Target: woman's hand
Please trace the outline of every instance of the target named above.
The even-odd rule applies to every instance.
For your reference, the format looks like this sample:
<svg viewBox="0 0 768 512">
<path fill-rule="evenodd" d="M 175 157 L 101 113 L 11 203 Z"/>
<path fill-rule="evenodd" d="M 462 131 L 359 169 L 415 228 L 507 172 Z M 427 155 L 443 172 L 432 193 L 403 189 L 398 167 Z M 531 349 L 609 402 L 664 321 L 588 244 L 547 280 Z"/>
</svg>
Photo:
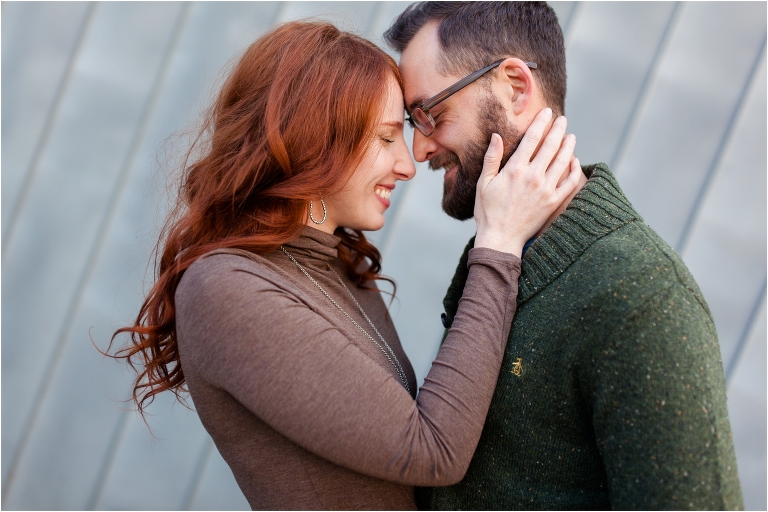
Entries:
<svg viewBox="0 0 768 512">
<path fill-rule="evenodd" d="M 530 126 L 515 152 L 500 171 L 499 168 L 503 153 L 503 142 L 498 134 L 493 134 L 484 159 L 483 169 L 477 185 L 474 215 L 478 229 L 474 247 L 487 247 L 521 257 L 522 249 L 526 242 L 536 234 L 555 211 L 575 190 L 581 175 L 581 170 L 578 159 L 574 158 L 575 136 L 571 134 L 565 137 L 566 119 L 561 116 L 555 121 L 534 158 L 531 157 L 541 141 L 545 130 L 553 114 L 548 107 L 539 113 Z M 558 185 L 565 173 L 566 178 Z"/>
</svg>

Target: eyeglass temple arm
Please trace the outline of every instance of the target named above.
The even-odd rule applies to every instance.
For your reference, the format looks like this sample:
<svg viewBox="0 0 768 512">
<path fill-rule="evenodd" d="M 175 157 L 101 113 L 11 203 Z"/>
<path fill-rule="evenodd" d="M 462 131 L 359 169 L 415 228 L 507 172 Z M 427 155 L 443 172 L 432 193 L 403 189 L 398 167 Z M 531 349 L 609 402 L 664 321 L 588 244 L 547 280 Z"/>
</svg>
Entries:
<svg viewBox="0 0 768 512">
<path fill-rule="evenodd" d="M 456 83 L 452 86 L 442 91 L 425 102 L 421 106 L 422 109 L 428 110 L 438 103 L 446 99 L 463 88 L 479 78 L 490 70 L 502 63 L 507 58 L 505 58 L 491 64 L 477 71 L 472 73 Z M 537 69 L 537 64 L 532 62 L 524 62 L 531 69 Z"/>
</svg>

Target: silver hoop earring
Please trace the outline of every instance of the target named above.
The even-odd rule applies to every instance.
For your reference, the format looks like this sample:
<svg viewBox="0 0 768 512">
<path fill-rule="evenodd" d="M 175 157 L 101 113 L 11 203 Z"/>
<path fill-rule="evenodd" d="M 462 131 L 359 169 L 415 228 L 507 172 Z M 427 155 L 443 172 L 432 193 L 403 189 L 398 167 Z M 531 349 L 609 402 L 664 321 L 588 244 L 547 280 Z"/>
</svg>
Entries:
<svg viewBox="0 0 768 512">
<path fill-rule="evenodd" d="M 312 201 L 310 201 L 309 210 L 309 216 L 312 222 L 319 225 L 324 223 L 326 219 L 327 215 L 326 205 L 325 204 L 322 198 L 320 199 L 323 210 L 323 216 L 322 220 L 318 221 L 313 217 L 312 212 L 313 205 Z"/>
</svg>

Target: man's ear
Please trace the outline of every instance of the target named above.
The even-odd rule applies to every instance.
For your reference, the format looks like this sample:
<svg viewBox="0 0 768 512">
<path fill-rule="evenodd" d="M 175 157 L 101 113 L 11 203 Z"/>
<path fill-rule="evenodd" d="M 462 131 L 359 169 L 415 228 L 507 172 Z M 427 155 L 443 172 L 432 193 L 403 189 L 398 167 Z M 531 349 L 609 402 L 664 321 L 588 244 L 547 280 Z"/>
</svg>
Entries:
<svg viewBox="0 0 768 512">
<path fill-rule="evenodd" d="M 517 116 L 521 115 L 526 109 L 533 98 L 537 85 L 534 80 L 531 70 L 525 62 L 517 58 L 508 58 L 501 63 L 497 69 L 497 76 L 506 96 L 511 104 L 512 112 Z"/>
</svg>

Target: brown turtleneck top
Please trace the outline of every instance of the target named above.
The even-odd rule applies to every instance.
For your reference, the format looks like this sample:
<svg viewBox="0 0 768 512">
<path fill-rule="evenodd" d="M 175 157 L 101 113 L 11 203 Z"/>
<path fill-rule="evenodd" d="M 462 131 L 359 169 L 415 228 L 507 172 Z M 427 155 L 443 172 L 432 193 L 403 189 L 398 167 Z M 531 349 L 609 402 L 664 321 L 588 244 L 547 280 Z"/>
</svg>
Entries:
<svg viewBox="0 0 768 512">
<path fill-rule="evenodd" d="M 413 485 L 434 486 L 454 484 L 463 477 L 478 442 L 498 376 L 516 303 L 520 260 L 513 255 L 477 247 L 468 254 L 469 277 L 454 322 L 416 399 L 405 390 L 394 368 L 379 349 L 279 249 L 262 257 L 240 250 L 214 251 L 194 262 L 185 273 L 176 292 L 177 332 L 181 363 L 196 410 L 253 509 L 415 509 Z M 349 281 L 337 256 L 339 238 L 308 227 L 302 236 L 284 247 L 352 318 L 372 336 L 377 337 L 331 269 L 335 269 L 396 355 L 414 391 L 416 386 L 413 370 L 403 350 L 380 292 L 359 288 Z"/>
</svg>

